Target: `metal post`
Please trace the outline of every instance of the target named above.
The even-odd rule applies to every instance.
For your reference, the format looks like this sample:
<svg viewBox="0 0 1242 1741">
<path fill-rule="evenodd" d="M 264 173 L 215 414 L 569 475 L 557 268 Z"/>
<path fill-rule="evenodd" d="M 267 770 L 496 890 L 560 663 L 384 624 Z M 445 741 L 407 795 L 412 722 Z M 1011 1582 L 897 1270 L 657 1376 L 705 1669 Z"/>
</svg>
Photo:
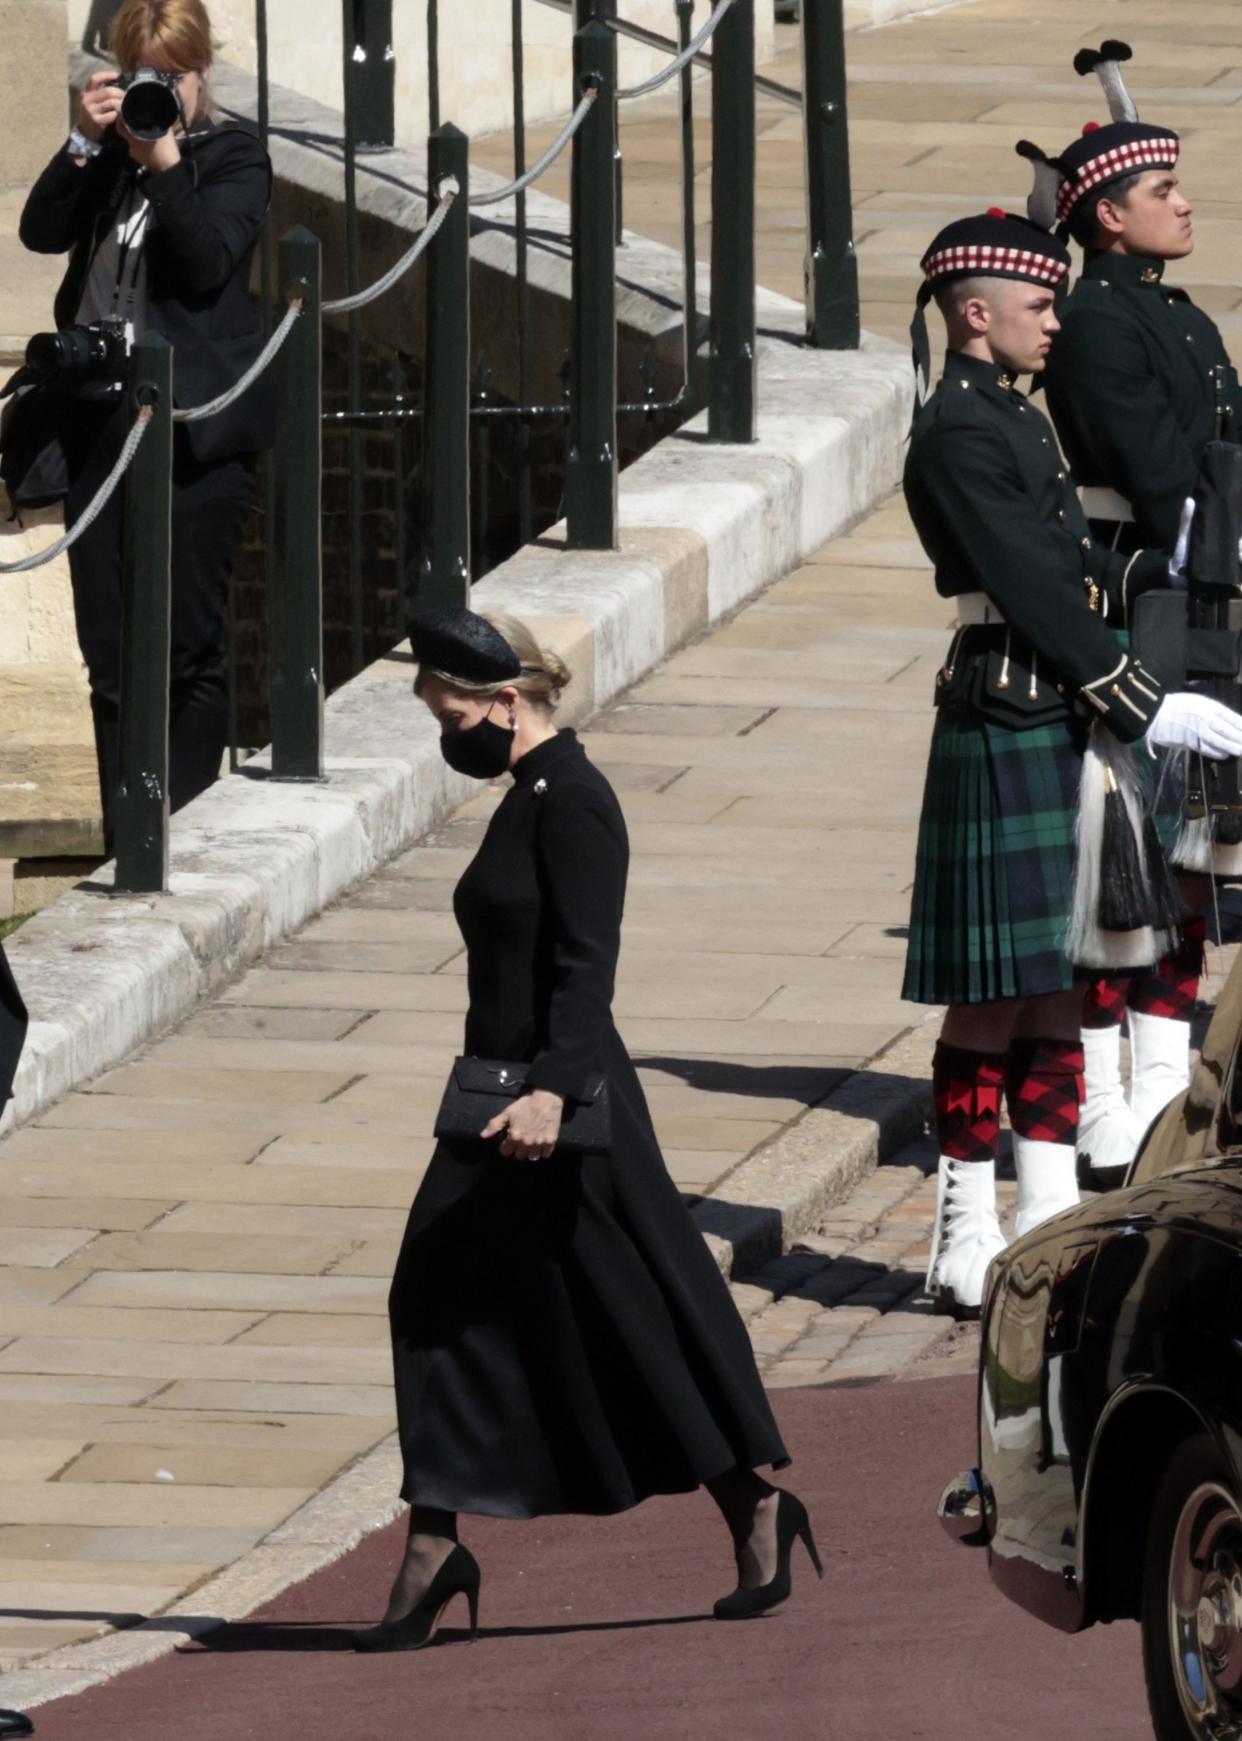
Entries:
<svg viewBox="0 0 1242 1741">
<path fill-rule="evenodd" d="M 116 890 L 133 894 L 163 891 L 167 876 L 169 799 L 168 788 L 169 723 L 172 406 L 173 352 L 163 337 L 150 332 L 137 341 L 131 352 L 128 382 L 129 404 L 152 407 L 152 418 L 126 478 L 119 739 L 119 782 L 115 796 Z"/>
<path fill-rule="evenodd" d="M 352 41 L 347 41 L 347 70 L 354 83 L 357 149 L 365 152 L 391 149 L 395 136 L 395 60 L 392 36 L 392 0 L 352 0 Z"/>
<path fill-rule="evenodd" d="M 613 158 L 615 181 L 615 240 L 618 247 L 622 246 L 623 236 L 624 185 L 624 165 L 620 134 L 620 103 L 615 94 L 617 80 L 614 68 L 614 91 L 613 104 L 615 113 L 613 147 Z M 593 21 L 601 23 L 614 30 L 618 16 L 618 0 L 575 0 L 574 18 L 575 30 L 580 30 Z"/>
<path fill-rule="evenodd" d="M 459 190 L 444 225 L 427 254 L 424 458 L 423 470 L 425 545 L 419 588 L 419 607 L 467 603 L 470 583 L 470 301 L 468 137 L 449 122 L 429 135 L 429 218 L 437 205 L 436 190 L 445 178 L 455 178 Z"/>
<path fill-rule="evenodd" d="M 689 400 L 693 403 L 698 336 L 696 232 L 695 225 L 695 178 L 693 62 L 684 67 L 680 76 L 682 199 L 683 291 L 683 365 L 685 390 Z M 676 0 L 679 51 L 684 51 L 691 42 L 694 0 Z"/>
<path fill-rule="evenodd" d="M 516 394 L 519 408 L 530 404 L 530 330 L 529 245 L 527 195 L 524 189 L 515 200 Z M 522 0 L 511 0 L 511 61 L 514 126 L 513 176 L 519 180 L 527 168 L 524 80 L 524 46 Z M 531 425 L 526 416 L 520 416 L 516 433 L 517 459 L 518 537 L 522 546 L 533 538 L 533 517 L 531 459 Z"/>
<path fill-rule="evenodd" d="M 353 64 L 355 0 L 342 0 L 344 162 L 346 292 L 352 296 L 361 288 L 360 247 L 356 169 L 358 130 L 358 85 Z M 366 664 L 365 616 L 362 569 L 362 513 L 364 450 L 362 430 L 353 422 L 348 429 L 348 485 L 350 642 L 352 674 L 357 674 Z M 362 411 L 362 328 L 360 311 L 354 310 L 347 317 L 348 349 L 347 367 L 349 410 Z"/>
<path fill-rule="evenodd" d="M 857 261 L 852 236 L 852 204 L 848 132 L 845 39 L 842 0 L 802 0 L 802 37 L 808 243 L 806 270 L 806 313 L 808 341 L 818 348 L 856 349 L 861 341 Z"/>
<path fill-rule="evenodd" d="M 436 132 L 440 125 L 440 70 L 438 0 L 427 0 L 426 24 L 428 67 L 427 71 L 428 91 L 428 133 Z"/>
<path fill-rule="evenodd" d="M 755 117 L 754 0 L 735 0 L 716 30 L 712 60 L 712 188 L 711 373 L 709 407 L 709 438 L 716 441 L 743 443 L 754 441 L 756 381 L 755 248 Z"/>
<path fill-rule="evenodd" d="M 612 30 L 596 20 L 577 32 L 574 39 L 575 98 L 593 85 L 599 92 L 573 142 L 571 190 L 572 272 L 570 422 L 565 494 L 569 548 L 610 549 L 617 546 L 617 451 L 616 428 L 617 383 L 614 137 L 615 128 L 616 38 Z"/>
<path fill-rule="evenodd" d="M 303 311 L 277 357 L 278 431 L 276 453 L 277 489 L 275 587 L 271 598 L 272 662 L 272 776 L 277 779 L 304 780 L 322 777 L 323 668 L 321 523 L 321 387 L 320 242 L 309 230 L 299 225 L 282 237 L 279 249 L 280 285 L 286 302 L 296 295 L 303 299 Z"/>
</svg>

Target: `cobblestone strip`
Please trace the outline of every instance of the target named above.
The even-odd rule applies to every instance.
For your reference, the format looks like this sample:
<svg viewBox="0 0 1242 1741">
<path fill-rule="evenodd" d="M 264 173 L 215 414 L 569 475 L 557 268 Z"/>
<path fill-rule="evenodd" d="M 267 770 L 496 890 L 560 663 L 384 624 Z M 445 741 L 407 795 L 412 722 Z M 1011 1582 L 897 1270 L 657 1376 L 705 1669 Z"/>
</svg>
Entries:
<svg viewBox="0 0 1242 1741">
<path fill-rule="evenodd" d="M 770 1388 L 920 1378 L 973 1370 L 977 1357 L 978 1329 L 935 1314 L 923 1288 L 929 1233 L 935 1206 L 935 1151 L 929 1139 L 910 1145 L 864 1180 L 821 1224 L 818 1231 L 799 1240 L 793 1249 L 732 1286 L 733 1297 L 748 1326 L 765 1384 Z M 1016 1186 L 1006 1182 L 999 1187 L 1002 1213 L 1011 1213 Z"/>
</svg>

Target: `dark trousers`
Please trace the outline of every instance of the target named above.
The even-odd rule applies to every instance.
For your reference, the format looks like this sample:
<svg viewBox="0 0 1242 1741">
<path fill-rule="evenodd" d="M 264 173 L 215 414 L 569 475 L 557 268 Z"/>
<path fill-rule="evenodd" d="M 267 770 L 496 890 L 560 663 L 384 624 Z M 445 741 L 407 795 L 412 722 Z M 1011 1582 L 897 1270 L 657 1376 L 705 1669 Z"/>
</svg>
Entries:
<svg viewBox="0 0 1242 1741">
<path fill-rule="evenodd" d="M 225 627 L 229 577 L 255 493 L 251 465 L 242 458 L 199 464 L 190 453 L 183 429 L 175 433 L 171 520 L 171 600 L 169 790 L 171 810 L 178 811 L 217 779 L 227 739 L 227 659 Z M 96 521 L 69 550 L 77 635 L 89 676 L 106 834 L 111 848 L 111 822 L 119 776 L 119 716 L 121 679 L 122 560 L 125 520 L 125 485 L 120 486 Z M 83 407 L 84 439 L 74 443 L 70 487 L 65 506 L 67 526 L 75 522 L 116 459 L 129 421 L 128 414 Z"/>
</svg>

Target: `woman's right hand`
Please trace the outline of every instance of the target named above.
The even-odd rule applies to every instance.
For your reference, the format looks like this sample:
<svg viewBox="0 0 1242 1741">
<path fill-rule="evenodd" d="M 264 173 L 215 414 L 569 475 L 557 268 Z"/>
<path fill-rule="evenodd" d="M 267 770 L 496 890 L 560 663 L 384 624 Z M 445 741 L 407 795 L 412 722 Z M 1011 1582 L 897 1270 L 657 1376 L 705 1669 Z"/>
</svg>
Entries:
<svg viewBox="0 0 1242 1741">
<path fill-rule="evenodd" d="M 107 129 L 115 124 L 119 115 L 124 93 L 117 82 L 117 74 L 110 70 L 100 70 L 91 74 L 80 98 L 77 125 L 85 137 L 93 141 L 99 141 Z"/>
</svg>

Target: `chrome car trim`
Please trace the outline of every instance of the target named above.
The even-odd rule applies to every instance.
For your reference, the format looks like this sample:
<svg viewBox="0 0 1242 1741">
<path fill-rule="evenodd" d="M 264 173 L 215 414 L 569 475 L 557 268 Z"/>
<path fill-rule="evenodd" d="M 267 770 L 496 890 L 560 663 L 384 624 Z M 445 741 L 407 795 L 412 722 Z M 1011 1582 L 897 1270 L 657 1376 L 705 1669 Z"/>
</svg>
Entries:
<svg viewBox="0 0 1242 1741">
<path fill-rule="evenodd" d="M 946 1486 L 937 1507 L 937 1515 L 942 1526 L 951 1539 L 965 1546 L 976 1547 L 986 1546 L 991 1535 L 995 1514 L 995 1503 L 990 1488 L 978 1469 L 970 1469 L 960 1473 Z"/>
</svg>

